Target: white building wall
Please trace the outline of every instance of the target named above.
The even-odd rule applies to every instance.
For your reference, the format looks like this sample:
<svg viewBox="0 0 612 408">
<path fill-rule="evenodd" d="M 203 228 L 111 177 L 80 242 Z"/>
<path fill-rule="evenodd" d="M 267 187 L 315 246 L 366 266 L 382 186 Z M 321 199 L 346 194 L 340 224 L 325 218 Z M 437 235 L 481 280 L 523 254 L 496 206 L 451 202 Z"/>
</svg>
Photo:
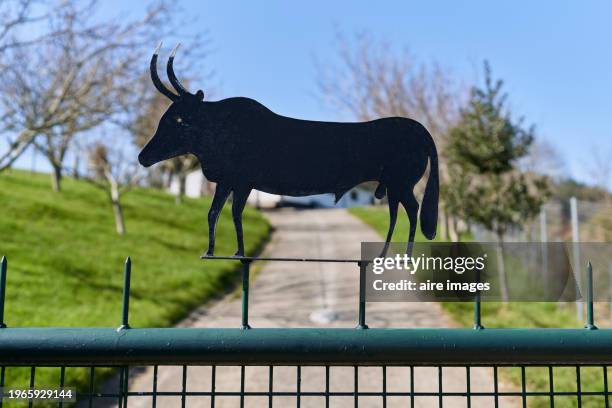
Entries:
<svg viewBox="0 0 612 408">
<path fill-rule="evenodd" d="M 189 173 L 186 180 L 186 196 L 194 198 L 201 197 L 205 191 L 204 184 L 206 181 L 203 174 L 200 170 Z M 248 203 L 253 206 L 257 206 L 265 208 L 270 208 L 275 206 L 280 200 L 280 196 L 259 191 L 253 190 L 248 199 Z M 175 177 L 171 182 L 169 191 L 173 194 L 177 194 L 179 190 L 179 185 L 178 181 Z"/>
<path fill-rule="evenodd" d="M 202 188 L 204 180 L 204 177 L 202 172 L 198 170 L 188 174 L 186 180 L 186 196 L 194 198 L 201 197 L 202 195 Z M 179 184 L 177 179 L 173 177 L 169 190 L 173 194 L 177 194 L 179 190 Z"/>
<path fill-rule="evenodd" d="M 262 208 L 271 208 L 275 207 L 281 198 L 279 195 L 272 194 L 255 190 L 253 190 L 250 195 L 247 201 L 250 205 L 255 207 Z"/>
</svg>

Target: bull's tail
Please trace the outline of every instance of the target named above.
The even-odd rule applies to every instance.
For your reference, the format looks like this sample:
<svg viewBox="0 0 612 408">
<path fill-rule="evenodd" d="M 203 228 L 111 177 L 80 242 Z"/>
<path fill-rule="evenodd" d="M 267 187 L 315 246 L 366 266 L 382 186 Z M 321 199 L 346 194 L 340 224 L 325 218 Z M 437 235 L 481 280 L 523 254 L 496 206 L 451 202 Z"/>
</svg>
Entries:
<svg viewBox="0 0 612 408">
<path fill-rule="evenodd" d="M 438 213 L 439 187 L 438 161 L 437 150 L 430 135 L 430 142 L 429 157 L 430 167 L 430 171 L 423 198 L 421 205 L 420 218 L 420 222 L 421 230 L 427 239 L 432 240 L 436 236 Z"/>
</svg>

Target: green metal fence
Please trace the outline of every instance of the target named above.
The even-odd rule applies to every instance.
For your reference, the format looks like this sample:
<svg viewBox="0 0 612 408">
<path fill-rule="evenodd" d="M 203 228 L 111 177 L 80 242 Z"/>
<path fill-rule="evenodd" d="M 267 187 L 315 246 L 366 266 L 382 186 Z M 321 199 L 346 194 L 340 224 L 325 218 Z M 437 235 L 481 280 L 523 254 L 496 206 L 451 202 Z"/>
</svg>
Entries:
<svg viewBox="0 0 612 408">
<path fill-rule="evenodd" d="M 368 400 L 369 406 L 422 406 L 421 401 L 427 399 L 429 406 L 450 407 L 491 406 L 609 407 L 608 366 L 612 364 L 612 329 L 597 329 L 594 321 L 592 295 L 592 272 L 589 266 L 588 313 L 585 329 L 488 329 L 483 327 L 480 316 L 480 301 L 474 303 L 474 329 L 376 329 L 367 327 L 363 267 L 360 276 L 359 316 L 355 328 L 319 329 L 250 328 L 248 319 L 249 269 L 256 258 L 241 258 L 242 268 L 242 321 L 237 323 L 238 328 L 131 328 L 129 324 L 130 260 L 126 261 L 122 316 L 120 328 L 11 328 L 4 325 L 4 300 L 7 267 L 3 258 L 0 282 L 0 387 L 5 385 L 5 377 L 10 370 L 29 370 L 29 387 L 37 388 L 36 373 L 40 370 L 57 370 L 57 383 L 43 386 L 70 387 L 69 377 L 73 370 L 88 370 L 88 384 L 82 384 L 76 393 L 81 406 L 112 406 L 127 407 L 144 400 L 148 406 L 270 406 L 358 406 Z M 158 372 L 174 366 L 177 388 L 158 389 Z M 236 374 L 233 389 L 219 389 L 220 370 L 234 367 Z M 475 388 L 472 381 L 474 372 L 486 369 L 491 378 L 489 389 Z M 449 370 L 462 371 L 461 389 L 445 386 L 445 378 Z M 340 389 L 334 386 L 334 372 L 351 370 L 350 381 Z M 304 372 L 318 369 L 319 386 L 304 388 Z M 268 258 L 271 262 L 353 262 L 362 267 L 362 261 L 290 259 Z M 115 378 L 102 385 L 96 380 L 105 366 L 116 370 Z M 419 370 L 427 370 L 429 388 L 421 390 L 414 381 Z M 280 370 L 284 379 L 292 375 L 291 389 L 279 389 L 275 386 Z M 259 371 L 256 377 L 260 388 L 252 389 L 248 372 L 256 367 Z M 378 385 L 375 389 L 360 386 L 367 370 L 370 385 L 373 377 Z M 148 367 L 149 381 L 132 381 L 143 376 L 141 367 Z M 195 375 L 201 387 L 188 386 Z M 4 398 L 0 405 L 12 406 L 13 401 Z M 44 404 L 39 401 L 25 401 L 26 406 Z M 69 406 L 66 402 L 58 401 L 55 406 Z M 506 386 L 508 382 L 519 385 L 511 389 Z"/>
</svg>

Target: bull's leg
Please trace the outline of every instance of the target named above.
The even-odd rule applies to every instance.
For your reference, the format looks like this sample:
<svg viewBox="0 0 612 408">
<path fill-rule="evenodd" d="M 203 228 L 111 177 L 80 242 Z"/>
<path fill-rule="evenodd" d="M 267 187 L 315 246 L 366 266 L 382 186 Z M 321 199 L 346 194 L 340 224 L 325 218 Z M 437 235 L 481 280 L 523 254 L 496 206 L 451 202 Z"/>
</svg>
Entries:
<svg viewBox="0 0 612 408">
<path fill-rule="evenodd" d="M 208 250 L 205 255 L 208 256 L 213 256 L 214 252 L 215 242 L 215 231 L 218 218 L 225 203 L 231 191 L 229 188 L 221 184 L 217 184 L 213 199 L 208 214 L 209 242 Z"/>
<path fill-rule="evenodd" d="M 388 250 L 389 245 L 391 241 L 396 223 L 399 203 L 397 196 L 393 193 L 389 192 L 388 196 L 388 200 L 389 214 L 390 218 L 389 227 L 387 235 L 381 257 L 385 257 Z"/>
<path fill-rule="evenodd" d="M 404 200 L 403 198 L 401 202 L 407 213 L 409 220 L 410 225 L 408 241 L 406 253 L 411 258 L 413 247 L 417 224 L 417 220 L 419 205 L 412 192 L 408 195 Z"/>
<path fill-rule="evenodd" d="M 234 256 L 244 256 L 243 230 L 242 227 L 242 213 L 244 209 L 246 203 L 251 190 L 250 188 L 245 188 L 243 189 L 237 189 L 233 191 L 232 215 L 236 232 L 238 248 Z"/>
</svg>

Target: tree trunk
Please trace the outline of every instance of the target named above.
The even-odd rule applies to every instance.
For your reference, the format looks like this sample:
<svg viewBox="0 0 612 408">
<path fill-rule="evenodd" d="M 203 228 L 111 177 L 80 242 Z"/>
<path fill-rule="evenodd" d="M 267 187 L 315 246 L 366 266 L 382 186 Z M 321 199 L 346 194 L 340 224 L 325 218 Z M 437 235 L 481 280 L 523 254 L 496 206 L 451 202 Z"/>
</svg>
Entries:
<svg viewBox="0 0 612 408">
<path fill-rule="evenodd" d="M 54 192 L 59 192 L 61 191 L 61 187 L 62 171 L 61 166 L 56 165 L 52 164 L 52 172 L 51 174 L 52 188 Z"/>
<path fill-rule="evenodd" d="M 164 175 L 165 179 L 164 180 L 164 188 L 168 190 L 171 188 L 172 181 L 173 177 L 173 172 L 171 171 L 166 171 Z"/>
<path fill-rule="evenodd" d="M 176 204 L 181 204 L 183 201 L 183 197 L 185 196 L 186 188 L 186 175 L 183 173 L 178 173 L 177 176 L 178 185 L 178 189 L 176 197 Z"/>
<path fill-rule="evenodd" d="M 113 209 L 114 216 L 116 228 L 116 232 L 121 236 L 125 235 L 126 230 L 124 220 L 121 203 L 120 202 L 120 195 L 118 190 L 118 186 L 114 183 L 111 183 L 111 202 Z"/>
<path fill-rule="evenodd" d="M 117 233 L 122 236 L 125 235 L 126 230 L 125 229 L 125 225 L 123 216 L 121 203 L 118 201 L 113 201 L 112 203 L 114 216 L 115 220 L 116 230 Z"/>
<path fill-rule="evenodd" d="M 448 229 L 448 218 L 446 209 L 443 207 L 439 214 L 440 215 L 439 219 L 440 229 L 440 236 L 443 241 L 447 241 L 449 240 Z"/>
<path fill-rule="evenodd" d="M 449 216 L 447 226 L 448 224 L 448 234 L 451 242 L 458 242 L 459 240 L 458 225 L 458 221 L 456 217 L 454 216 Z"/>
<path fill-rule="evenodd" d="M 12 165 L 32 144 L 36 136 L 29 131 L 23 131 L 16 140 L 18 140 L 7 147 L 9 148 L 0 156 L 0 172 L 12 168 Z"/>
<path fill-rule="evenodd" d="M 509 292 L 506 273 L 505 269 L 503 247 L 503 233 L 499 232 L 497 234 L 498 243 L 497 241 L 498 248 L 497 253 L 497 265 L 499 282 L 502 301 L 508 302 L 509 298 Z"/>
<path fill-rule="evenodd" d="M 80 159 L 78 152 L 76 154 L 75 152 L 74 163 L 72 173 L 73 178 L 78 180 L 80 177 L 79 171 Z"/>
</svg>

